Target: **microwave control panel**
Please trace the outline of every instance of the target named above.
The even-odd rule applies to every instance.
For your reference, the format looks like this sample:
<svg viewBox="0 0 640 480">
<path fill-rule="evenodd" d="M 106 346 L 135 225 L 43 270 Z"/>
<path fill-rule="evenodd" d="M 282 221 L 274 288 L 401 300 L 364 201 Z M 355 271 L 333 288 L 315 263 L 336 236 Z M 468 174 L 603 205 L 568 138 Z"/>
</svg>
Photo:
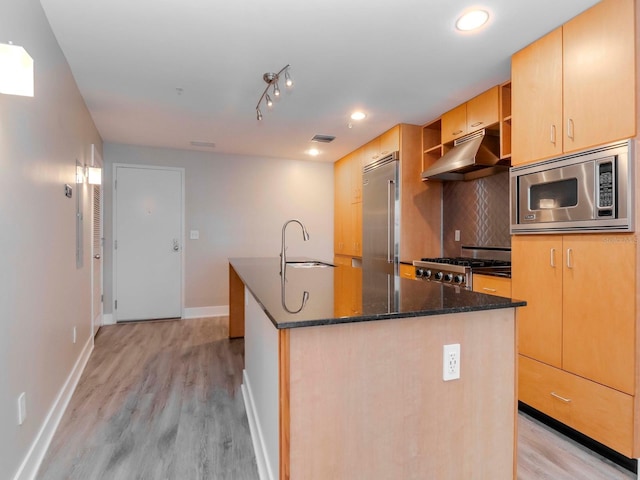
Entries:
<svg viewBox="0 0 640 480">
<path fill-rule="evenodd" d="M 614 169 L 613 159 L 598 163 L 598 217 L 612 217 L 615 198 Z"/>
</svg>

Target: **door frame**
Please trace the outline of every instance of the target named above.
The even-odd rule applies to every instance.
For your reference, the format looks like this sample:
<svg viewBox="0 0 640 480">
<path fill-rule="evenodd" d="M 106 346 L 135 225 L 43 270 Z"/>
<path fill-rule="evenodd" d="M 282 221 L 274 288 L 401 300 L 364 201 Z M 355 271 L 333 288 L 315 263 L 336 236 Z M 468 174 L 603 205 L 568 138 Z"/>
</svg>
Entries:
<svg viewBox="0 0 640 480">
<path fill-rule="evenodd" d="M 180 317 L 184 319 L 185 290 L 185 261 L 186 257 L 185 230 L 185 167 L 171 167 L 155 165 L 147 165 L 120 163 L 112 163 L 112 180 L 111 184 L 112 198 L 112 239 L 111 243 L 112 267 L 112 292 L 111 305 L 113 322 L 118 323 L 117 310 L 115 307 L 115 297 L 117 290 L 117 274 L 115 240 L 117 221 L 117 192 L 116 188 L 117 172 L 117 168 L 131 168 L 153 170 L 178 171 L 181 175 L 181 224 L 180 228 L 181 256 L 181 262 L 180 283 L 181 287 L 180 304 Z"/>
</svg>

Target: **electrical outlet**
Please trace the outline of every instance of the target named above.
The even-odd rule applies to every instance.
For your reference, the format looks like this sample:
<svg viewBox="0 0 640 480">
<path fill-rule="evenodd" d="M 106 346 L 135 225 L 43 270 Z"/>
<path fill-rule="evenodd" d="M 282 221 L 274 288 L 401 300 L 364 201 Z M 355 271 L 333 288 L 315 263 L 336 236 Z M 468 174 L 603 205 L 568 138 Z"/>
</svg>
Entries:
<svg viewBox="0 0 640 480">
<path fill-rule="evenodd" d="M 458 379 L 460 378 L 460 344 L 443 345 L 443 380 L 446 381 Z"/>
<path fill-rule="evenodd" d="M 22 425 L 26 419 L 26 392 L 23 392 L 19 395 L 18 400 L 18 425 Z"/>
<path fill-rule="evenodd" d="M 77 331 L 75 326 L 74 325 L 72 333 L 73 343 L 75 344 L 77 341 Z"/>
<path fill-rule="evenodd" d="M 460 230 L 455 230 L 454 233 L 454 238 L 455 236 L 454 240 L 456 241 L 460 241 Z"/>
</svg>

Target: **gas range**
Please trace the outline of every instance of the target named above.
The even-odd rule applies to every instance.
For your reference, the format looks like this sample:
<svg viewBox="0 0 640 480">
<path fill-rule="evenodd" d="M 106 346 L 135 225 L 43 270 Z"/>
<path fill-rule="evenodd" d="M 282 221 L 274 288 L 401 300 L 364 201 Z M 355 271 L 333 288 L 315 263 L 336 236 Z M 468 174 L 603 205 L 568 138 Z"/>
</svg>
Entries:
<svg viewBox="0 0 640 480">
<path fill-rule="evenodd" d="M 424 258 L 413 262 L 416 269 L 416 277 L 426 280 L 457 285 L 472 289 L 472 273 L 497 274 L 503 276 L 510 276 L 511 268 L 511 248 L 497 247 L 481 247 L 463 246 L 461 250 L 461 256 L 457 257 Z"/>
</svg>

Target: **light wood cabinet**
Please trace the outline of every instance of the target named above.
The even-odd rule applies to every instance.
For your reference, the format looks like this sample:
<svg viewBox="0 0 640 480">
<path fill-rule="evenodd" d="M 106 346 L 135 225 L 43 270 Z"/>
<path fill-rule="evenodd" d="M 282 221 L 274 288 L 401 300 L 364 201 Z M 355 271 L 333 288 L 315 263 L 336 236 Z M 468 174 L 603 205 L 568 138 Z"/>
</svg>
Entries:
<svg viewBox="0 0 640 480">
<path fill-rule="evenodd" d="M 467 132 L 467 104 L 464 103 L 447 112 L 442 115 L 442 143 L 448 143 L 466 134 Z"/>
<path fill-rule="evenodd" d="M 564 235 L 563 244 L 563 369 L 632 395 L 635 385 L 635 298 L 636 294 L 635 265 L 636 236 L 632 234 L 604 235 Z"/>
<path fill-rule="evenodd" d="M 469 133 L 497 124 L 499 121 L 499 88 L 497 85 L 459 106 L 442 115 L 442 133 L 441 142 L 445 144 Z"/>
<path fill-rule="evenodd" d="M 435 163 L 443 154 L 442 135 L 441 137 L 442 125 L 441 117 L 424 125 L 422 131 L 422 147 L 423 151 L 422 172 Z"/>
<path fill-rule="evenodd" d="M 394 152 L 400 150 L 400 125 L 397 125 L 390 129 L 361 147 L 363 151 L 363 165 L 367 165 L 376 161 Z"/>
<path fill-rule="evenodd" d="M 511 83 L 510 81 L 500 85 L 499 95 L 500 109 L 499 114 L 500 122 L 500 126 L 499 130 L 500 134 L 500 159 L 510 159 L 512 151 L 511 146 L 512 142 L 511 137 L 512 127 L 512 112 L 511 89 Z"/>
<path fill-rule="evenodd" d="M 348 155 L 348 162 L 350 167 L 351 203 L 358 203 L 362 201 L 362 192 L 363 170 L 363 149 L 360 148 Z"/>
<path fill-rule="evenodd" d="M 518 390 L 519 400 L 527 404 L 628 457 L 633 457 L 634 409 L 634 397 L 626 394 L 519 354 Z"/>
<path fill-rule="evenodd" d="M 334 252 L 337 254 L 346 252 L 345 248 L 347 240 L 346 238 L 350 213 L 351 195 L 350 167 L 348 163 L 345 159 L 341 159 L 334 164 Z"/>
<path fill-rule="evenodd" d="M 527 306 L 517 310 L 519 345 L 519 353 L 526 355 L 559 368 L 562 367 L 562 236 L 558 235 L 536 235 L 526 236 L 518 235 L 512 237 L 512 297 L 527 301 Z"/>
<path fill-rule="evenodd" d="M 518 332 L 518 348 L 520 356 L 520 400 L 569 425 L 622 453 L 630 451 L 634 443 L 625 439 L 625 450 L 621 449 L 618 441 L 592 431 L 588 425 L 609 424 L 611 413 L 619 408 L 619 402 L 632 404 L 636 388 L 635 379 L 636 357 L 635 342 L 636 236 L 632 234 L 578 234 L 574 235 L 544 235 L 514 236 L 512 240 L 512 297 L 526 300 L 527 306 L 517 310 Z M 559 401 L 572 404 L 574 413 L 563 413 Z M 634 429 L 631 414 L 627 412 L 624 429 Z M 590 410 L 590 419 L 578 420 L 575 416 Z M 556 393 L 549 398 L 541 390 L 541 385 Z M 598 407 L 597 402 L 607 402 L 609 397 L 612 404 Z M 572 396 L 582 397 L 580 408 Z M 580 378 L 583 386 L 573 386 Z"/>
<path fill-rule="evenodd" d="M 415 272 L 415 268 L 412 264 L 408 264 L 402 263 L 399 266 L 399 275 L 403 278 L 416 280 Z"/>
<path fill-rule="evenodd" d="M 473 98 L 467 102 L 466 119 L 466 128 L 468 133 L 494 125 L 499 122 L 499 87 L 496 86 Z"/>
<path fill-rule="evenodd" d="M 334 164 L 334 253 L 343 255 L 362 256 L 362 189 L 361 156 L 357 151 L 353 154 L 347 155 Z"/>
<path fill-rule="evenodd" d="M 357 315 L 362 313 L 362 269 L 351 267 L 351 257 L 336 257 L 335 262 L 337 266 L 334 270 L 334 313 L 336 317 L 351 316 Z"/>
<path fill-rule="evenodd" d="M 514 121 L 512 136 L 513 148 L 512 165 L 524 164 L 634 136 L 636 132 L 635 99 L 635 55 L 634 0 L 605 0 L 512 56 L 512 102 Z"/>
<path fill-rule="evenodd" d="M 441 255 L 441 229 L 442 219 L 441 215 L 442 189 L 442 182 L 425 182 L 421 181 L 422 165 L 422 127 L 414 125 L 400 124 L 400 163 L 399 167 L 400 193 L 400 231 L 399 254 L 400 262 L 409 262 L 424 257 Z"/>
<path fill-rule="evenodd" d="M 498 277 L 489 275 L 473 274 L 473 291 L 502 297 L 511 298 L 511 278 Z"/>
<path fill-rule="evenodd" d="M 334 168 L 335 179 L 334 254 L 362 257 L 362 167 L 367 157 L 376 147 L 379 156 L 384 152 L 400 151 L 399 179 L 400 183 L 400 260 L 408 262 L 426 256 L 436 256 L 440 254 L 441 197 L 442 185 L 438 182 L 425 183 L 421 181 L 422 164 L 421 143 L 422 128 L 418 126 L 402 124 L 395 127 L 336 162 Z"/>
</svg>

